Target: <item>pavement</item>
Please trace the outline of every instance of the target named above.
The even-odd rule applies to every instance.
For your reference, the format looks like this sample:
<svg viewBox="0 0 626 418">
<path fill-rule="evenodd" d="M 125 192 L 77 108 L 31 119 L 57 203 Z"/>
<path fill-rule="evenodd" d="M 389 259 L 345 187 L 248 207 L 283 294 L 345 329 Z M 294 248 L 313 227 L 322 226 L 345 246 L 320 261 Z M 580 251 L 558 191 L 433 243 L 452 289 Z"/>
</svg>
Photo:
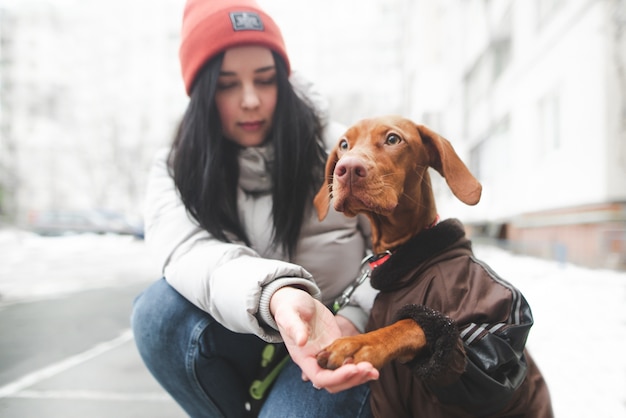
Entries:
<svg viewBox="0 0 626 418">
<path fill-rule="evenodd" d="M 129 418 L 133 417 L 176 418 L 187 416 L 148 373 L 136 349 L 129 324 L 129 316 L 133 299 L 148 283 L 133 283 L 132 285 L 99 288 L 44 299 L 15 303 L 0 303 L 0 413 L 0 417 L 7 418 L 101 418 Z"/>
</svg>

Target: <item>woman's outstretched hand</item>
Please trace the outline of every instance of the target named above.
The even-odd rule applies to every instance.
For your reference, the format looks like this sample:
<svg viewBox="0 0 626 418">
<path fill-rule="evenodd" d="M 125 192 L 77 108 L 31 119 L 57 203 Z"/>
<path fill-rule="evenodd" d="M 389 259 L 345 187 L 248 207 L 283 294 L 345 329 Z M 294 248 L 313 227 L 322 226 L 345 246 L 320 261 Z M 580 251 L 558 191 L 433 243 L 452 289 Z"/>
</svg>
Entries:
<svg viewBox="0 0 626 418">
<path fill-rule="evenodd" d="M 323 369 L 317 364 L 316 354 L 336 339 L 342 336 L 340 328 L 334 315 L 323 304 L 312 297 L 305 291 L 292 287 L 283 287 L 275 292 L 270 302 L 270 310 L 277 324 L 286 346 L 294 362 L 299 365 L 303 373 L 303 379 L 311 381 L 316 388 L 323 388 L 332 393 L 338 392 L 378 378 L 380 373 L 369 363 L 346 364 L 335 370 Z"/>
</svg>

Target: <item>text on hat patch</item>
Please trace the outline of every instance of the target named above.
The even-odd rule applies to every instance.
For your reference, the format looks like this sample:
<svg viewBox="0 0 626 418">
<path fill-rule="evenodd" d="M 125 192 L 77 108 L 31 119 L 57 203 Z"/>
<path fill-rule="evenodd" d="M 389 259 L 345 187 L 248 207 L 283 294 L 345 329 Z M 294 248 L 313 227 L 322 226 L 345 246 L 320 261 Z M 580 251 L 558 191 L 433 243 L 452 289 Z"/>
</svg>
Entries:
<svg viewBox="0 0 626 418">
<path fill-rule="evenodd" d="M 234 31 L 241 31 L 250 30 L 263 31 L 264 27 L 262 21 L 260 17 L 257 13 L 251 12 L 231 12 L 230 16 Z"/>
</svg>

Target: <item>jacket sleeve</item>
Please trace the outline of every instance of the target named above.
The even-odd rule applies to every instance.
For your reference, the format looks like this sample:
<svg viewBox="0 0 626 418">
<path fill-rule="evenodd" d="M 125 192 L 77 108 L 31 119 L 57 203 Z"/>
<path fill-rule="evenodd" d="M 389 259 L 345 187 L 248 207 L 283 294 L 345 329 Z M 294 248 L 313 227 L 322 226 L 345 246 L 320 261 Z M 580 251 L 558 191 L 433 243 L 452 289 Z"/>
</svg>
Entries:
<svg viewBox="0 0 626 418">
<path fill-rule="evenodd" d="M 145 211 L 146 241 L 158 263 L 162 266 L 162 272 L 168 283 L 193 304 L 207 312 L 223 325 L 234 332 L 252 333 L 267 341 L 276 342 L 281 340 L 269 311 L 269 300 L 274 292 L 283 286 L 298 285 L 304 288 L 315 298 L 320 298 L 320 290 L 306 270 L 298 265 L 277 260 L 263 258 L 250 248 L 242 244 L 222 242 L 214 238 L 191 218 L 178 194 L 173 180 L 167 170 L 167 149 L 157 155 L 149 177 Z"/>
<path fill-rule="evenodd" d="M 426 363 L 436 364 L 433 358 L 441 354 L 434 350 L 426 350 L 424 358 L 417 357 L 410 365 L 418 376 L 426 377 L 425 382 L 442 403 L 458 405 L 478 416 L 488 416 L 503 408 L 509 401 L 526 377 L 527 367 L 524 351 L 526 342 L 533 320 L 530 308 L 520 291 L 499 277 L 484 264 L 472 258 L 478 267 L 472 271 L 480 277 L 471 277 L 472 289 L 459 299 L 454 297 L 454 306 L 461 306 L 462 312 L 450 310 L 441 305 L 437 307 L 456 319 L 455 324 L 458 328 L 457 344 L 448 344 L 453 353 L 445 359 L 446 363 L 454 366 L 465 363 L 465 370 L 455 379 L 440 380 L 435 377 L 431 370 L 419 369 Z M 429 332 L 425 329 L 429 346 L 434 346 L 437 339 L 432 337 L 433 343 L 429 340 Z M 464 356 L 463 363 L 458 356 Z M 432 335 L 438 335 L 436 330 Z"/>
<path fill-rule="evenodd" d="M 446 386 L 431 385 L 431 389 L 444 404 L 464 405 L 466 409 L 480 416 L 488 416 L 500 410 L 507 404 L 526 377 L 527 365 L 523 350 L 518 348 L 526 338 L 530 325 L 511 325 L 502 331 L 483 329 L 483 325 L 471 324 L 461 331 L 461 337 L 466 355 L 466 368 L 464 372 L 456 382 Z M 481 334 L 487 332 L 473 341 L 469 341 L 475 333 Z M 506 328 L 506 324 L 493 324 L 494 328 L 501 325 Z"/>
<path fill-rule="evenodd" d="M 514 322 L 513 317 L 509 323 L 481 324 L 470 323 L 462 329 L 460 334 L 467 357 L 467 366 L 459 381 L 451 387 L 437 391 L 441 400 L 446 403 L 466 403 L 469 408 L 482 416 L 494 413 L 504 407 L 510 400 L 514 393 L 524 381 L 527 373 L 527 366 L 524 350 L 526 340 L 533 321 L 530 310 L 524 298 L 515 290 L 519 298 L 519 303 L 516 308 L 517 312 L 511 312 L 512 316 L 520 314 L 519 318 L 523 322 Z"/>
</svg>

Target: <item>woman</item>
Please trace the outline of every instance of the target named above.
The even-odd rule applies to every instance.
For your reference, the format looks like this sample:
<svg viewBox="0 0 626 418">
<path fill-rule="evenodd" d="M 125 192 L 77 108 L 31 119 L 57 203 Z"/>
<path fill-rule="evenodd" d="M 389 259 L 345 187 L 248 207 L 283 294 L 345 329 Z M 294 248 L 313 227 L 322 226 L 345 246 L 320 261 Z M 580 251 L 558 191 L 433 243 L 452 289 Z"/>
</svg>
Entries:
<svg viewBox="0 0 626 418">
<path fill-rule="evenodd" d="M 352 283 L 360 269 L 360 262 L 366 252 L 368 232 L 357 218 L 348 219 L 335 211 L 321 224 L 312 208 L 312 196 L 321 183 L 325 153 L 342 132 L 321 117 L 321 111 L 304 91 L 296 91 L 290 81 L 290 64 L 279 29 L 254 1 L 188 0 L 184 12 L 180 52 L 183 79 L 190 101 L 170 150 L 158 156 L 150 175 L 145 216 L 147 241 L 163 268 L 163 277 L 136 298 L 131 321 L 138 349 L 151 373 L 190 416 L 233 417 L 250 415 L 248 388 L 256 376 L 266 344 L 285 342 L 292 361 L 281 371 L 259 415 L 271 417 L 347 417 L 370 416 L 368 382 L 379 374 L 369 363 L 351 364 L 334 371 L 319 369 L 314 354 L 337 337 L 363 331 L 373 297 L 370 287 L 360 286 L 349 304 L 334 316 L 327 307 Z"/>
</svg>

